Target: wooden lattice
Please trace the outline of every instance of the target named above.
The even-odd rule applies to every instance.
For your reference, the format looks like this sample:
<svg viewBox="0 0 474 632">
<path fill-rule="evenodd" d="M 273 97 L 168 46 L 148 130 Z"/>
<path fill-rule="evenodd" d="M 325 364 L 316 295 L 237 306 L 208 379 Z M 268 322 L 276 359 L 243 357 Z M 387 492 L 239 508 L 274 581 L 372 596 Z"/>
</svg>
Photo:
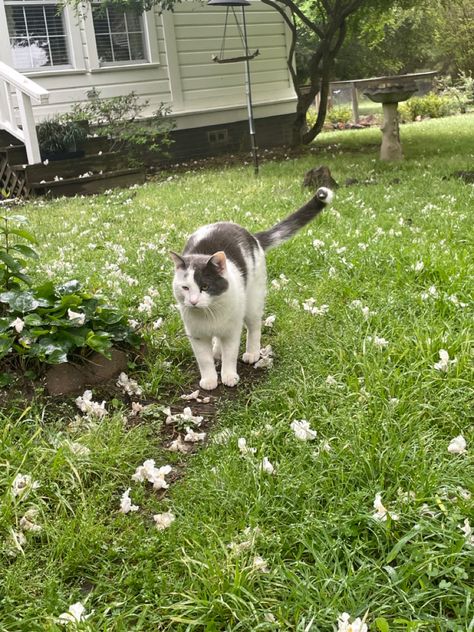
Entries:
<svg viewBox="0 0 474 632">
<path fill-rule="evenodd" d="M 29 192 L 29 188 L 26 184 L 24 174 L 14 170 L 9 164 L 7 155 L 0 154 L 0 192 L 4 197 L 15 198 L 23 198 L 28 197 Z"/>
</svg>

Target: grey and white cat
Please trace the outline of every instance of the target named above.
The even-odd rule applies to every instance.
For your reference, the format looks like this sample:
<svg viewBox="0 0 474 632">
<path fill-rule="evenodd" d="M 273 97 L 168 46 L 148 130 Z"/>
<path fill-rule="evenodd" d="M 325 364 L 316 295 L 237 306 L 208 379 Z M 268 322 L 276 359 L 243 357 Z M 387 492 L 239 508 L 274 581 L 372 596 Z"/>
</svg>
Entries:
<svg viewBox="0 0 474 632">
<path fill-rule="evenodd" d="M 242 358 L 245 363 L 253 364 L 259 359 L 262 318 L 266 293 L 266 272 L 265 251 L 286 241 L 310 221 L 331 202 L 333 195 L 331 190 L 321 186 L 310 201 L 294 213 L 268 230 L 252 234 L 239 225 L 229 222 L 221 222 L 201 227 L 189 238 L 182 255 L 170 253 L 175 265 L 173 290 L 184 325 L 200 369 L 200 388 L 207 390 L 214 390 L 219 382 L 214 361 L 221 359 L 221 379 L 223 384 L 232 387 L 238 384 L 237 361 L 243 324 L 247 329 L 246 349 Z"/>
</svg>

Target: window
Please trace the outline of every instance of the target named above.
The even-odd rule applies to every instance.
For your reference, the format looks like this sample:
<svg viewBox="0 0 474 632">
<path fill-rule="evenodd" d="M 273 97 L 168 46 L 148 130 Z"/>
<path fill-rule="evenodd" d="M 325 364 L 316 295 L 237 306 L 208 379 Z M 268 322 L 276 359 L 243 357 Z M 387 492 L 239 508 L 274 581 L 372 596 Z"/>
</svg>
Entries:
<svg viewBox="0 0 474 632">
<path fill-rule="evenodd" d="M 143 22 L 141 15 L 131 11 L 124 11 L 117 8 L 109 7 L 104 8 L 96 4 L 93 8 L 93 22 L 98 56 L 100 65 L 106 65 L 123 63 L 147 61 L 145 48 Z"/>
<path fill-rule="evenodd" d="M 57 5 L 55 0 L 5 0 L 5 7 L 13 66 L 19 70 L 24 70 L 53 67 L 70 67 L 70 61 L 67 38 L 64 25 L 63 12 L 58 13 Z"/>
</svg>

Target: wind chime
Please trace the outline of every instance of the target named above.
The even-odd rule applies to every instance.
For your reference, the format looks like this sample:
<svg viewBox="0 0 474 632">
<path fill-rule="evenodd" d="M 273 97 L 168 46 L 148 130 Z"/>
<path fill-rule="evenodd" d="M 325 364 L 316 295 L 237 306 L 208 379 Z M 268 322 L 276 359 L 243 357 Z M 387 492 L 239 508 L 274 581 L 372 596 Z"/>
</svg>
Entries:
<svg viewBox="0 0 474 632">
<path fill-rule="evenodd" d="M 257 48 L 253 53 L 249 53 L 248 44 L 245 11 L 245 7 L 250 5 L 249 0 L 208 0 L 208 5 L 213 6 L 222 6 L 226 7 L 226 11 L 223 37 L 219 54 L 212 57 L 213 61 L 220 64 L 241 62 L 245 62 L 245 81 L 250 138 L 255 174 L 257 174 L 259 169 L 255 133 L 255 128 L 253 114 L 253 109 L 250 74 L 250 61 L 260 54 Z M 232 57 L 226 57 L 225 53 L 226 37 L 229 18 L 232 13 L 244 50 L 244 55 Z M 241 7 L 242 11 L 242 27 L 240 24 L 236 12 L 235 7 Z"/>
</svg>

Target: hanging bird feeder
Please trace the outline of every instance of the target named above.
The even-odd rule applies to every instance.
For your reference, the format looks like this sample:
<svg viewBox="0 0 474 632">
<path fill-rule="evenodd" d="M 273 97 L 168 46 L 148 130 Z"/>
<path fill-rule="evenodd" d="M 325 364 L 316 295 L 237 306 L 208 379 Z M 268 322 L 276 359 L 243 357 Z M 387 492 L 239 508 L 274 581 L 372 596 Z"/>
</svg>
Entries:
<svg viewBox="0 0 474 632">
<path fill-rule="evenodd" d="M 226 11 L 223 36 L 219 55 L 212 56 L 213 61 L 220 64 L 241 62 L 245 62 L 245 80 L 249 128 L 255 175 L 258 174 L 258 160 L 255 136 L 255 129 L 253 115 L 253 110 L 250 75 L 250 61 L 259 55 L 259 50 L 257 49 L 251 54 L 248 47 L 247 31 L 245 13 L 245 7 L 250 5 L 249 0 L 208 0 L 207 4 L 210 6 L 221 6 L 226 7 Z M 239 56 L 233 56 L 227 57 L 225 52 L 227 29 L 231 15 L 233 16 L 244 50 L 244 54 Z M 242 7 L 242 27 L 240 24 L 234 7 Z"/>
</svg>

